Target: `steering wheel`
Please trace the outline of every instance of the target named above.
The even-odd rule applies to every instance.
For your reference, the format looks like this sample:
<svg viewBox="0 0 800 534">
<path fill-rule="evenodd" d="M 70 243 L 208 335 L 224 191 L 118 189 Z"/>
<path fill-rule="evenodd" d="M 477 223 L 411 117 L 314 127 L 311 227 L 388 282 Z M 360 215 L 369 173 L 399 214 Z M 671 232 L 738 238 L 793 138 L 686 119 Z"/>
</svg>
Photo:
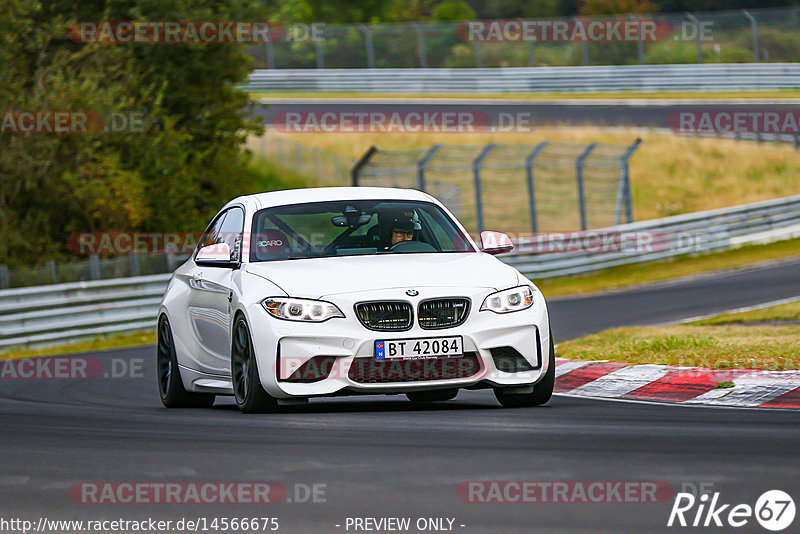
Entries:
<svg viewBox="0 0 800 534">
<path fill-rule="evenodd" d="M 402 253 L 437 252 L 436 248 L 427 243 L 419 241 L 401 241 L 389 247 L 389 251 L 393 252 Z"/>
</svg>

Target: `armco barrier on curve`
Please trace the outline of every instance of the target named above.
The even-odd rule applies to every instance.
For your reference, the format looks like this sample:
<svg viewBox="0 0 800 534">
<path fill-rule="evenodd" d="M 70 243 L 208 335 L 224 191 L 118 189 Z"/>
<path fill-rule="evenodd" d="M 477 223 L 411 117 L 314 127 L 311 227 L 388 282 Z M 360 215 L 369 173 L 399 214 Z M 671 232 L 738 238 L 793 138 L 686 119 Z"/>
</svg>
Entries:
<svg viewBox="0 0 800 534">
<path fill-rule="evenodd" d="M 633 235 L 645 233 L 654 240 L 649 245 L 649 251 L 638 253 L 619 252 L 597 253 L 565 253 L 515 254 L 507 256 L 502 259 L 534 280 L 538 279 L 585 274 L 621 265 L 663 260 L 686 254 L 720 251 L 748 244 L 767 243 L 778 240 L 800 237 L 800 195 L 728 208 L 700 212 L 626 224 L 596 231 Z M 534 240 L 521 239 L 517 244 L 519 250 L 523 252 Z"/>
<path fill-rule="evenodd" d="M 169 274 L 0 290 L 0 350 L 13 346 L 49 344 L 111 333 L 155 328 L 158 306 L 169 279 Z M 800 195 L 774 200 L 617 226 L 604 230 L 616 232 L 648 232 L 654 236 L 652 251 L 638 254 L 622 253 L 567 253 L 513 254 L 501 258 L 534 280 L 562 276 L 590 273 L 620 265 L 660 260 L 698 251 L 694 237 L 703 235 L 702 251 L 719 251 L 751 243 L 763 243 L 800 236 Z M 531 243 L 518 242 L 521 251 Z M 680 244 L 680 236 L 689 236 L 685 244 Z"/>
<path fill-rule="evenodd" d="M 160 274 L 147 276 L 10 289 L 0 291 L 0 349 L 13 346 L 43 345 L 112 333 L 155 328 L 157 309 L 171 274 Z"/>
<path fill-rule="evenodd" d="M 757 63 L 753 64 L 706 64 L 545 67 L 432 69 L 260 69 L 252 72 L 244 88 L 249 91 L 350 92 L 419 93 L 579 92 L 628 91 L 716 91 L 789 89 L 800 87 L 800 63 Z"/>
</svg>

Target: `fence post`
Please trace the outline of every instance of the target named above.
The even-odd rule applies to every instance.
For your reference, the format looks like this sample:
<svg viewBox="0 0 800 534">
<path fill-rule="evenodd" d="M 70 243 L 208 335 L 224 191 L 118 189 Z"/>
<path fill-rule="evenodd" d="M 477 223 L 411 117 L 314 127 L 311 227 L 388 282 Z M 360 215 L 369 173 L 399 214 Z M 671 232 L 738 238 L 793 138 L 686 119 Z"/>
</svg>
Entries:
<svg viewBox="0 0 800 534">
<path fill-rule="evenodd" d="M 587 230 L 587 224 L 585 196 L 583 177 L 583 167 L 586 159 L 598 144 L 596 143 L 590 143 L 576 160 L 576 172 L 578 195 L 581 229 L 583 231 Z"/>
<path fill-rule="evenodd" d="M 371 30 L 363 23 L 359 23 L 357 26 L 364 36 L 366 53 L 367 59 L 367 65 L 370 69 L 374 68 L 374 50 Z"/>
<path fill-rule="evenodd" d="M 698 65 L 703 63 L 702 53 L 701 34 L 701 30 L 700 26 L 699 21 L 692 13 L 686 12 L 687 17 L 695 26 L 696 33 L 695 37 L 698 61 L 697 60 Z"/>
<path fill-rule="evenodd" d="M 10 281 L 9 270 L 7 265 L 0 265 L 0 289 L 6 289 L 10 287 Z"/>
<path fill-rule="evenodd" d="M 295 150 L 296 166 L 298 173 L 303 173 L 303 165 L 304 161 L 303 154 L 303 146 L 299 143 L 295 143 Z"/>
<path fill-rule="evenodd" d="M 177 266 L 178 261 L 177 259 L 177 255 L 171 252 L 167 252 L 165 256 L 166 259 L 167 269 L 168 272 L 173 272 Z"/>
<path fill-rule="evenodd" d="M 478 232 L 482 232 L 484 229 L 484 223 L 482 197 L 480 170 L 480 166 L 484 159 L 488 156 L 492 149 L 496 146 L 495 143 L 490 143 L 483 148 L 473 162 L 473 169 L 474 183 L 476 202 L 476 209 Z"/>
<path fill-rule="evenodd" d="M 314 42 L 315 49 L 316 63 L 316 69 L 325 69 L 324 60 L 324 53 L 321 44 L 323 40 L 322 35 L 324 28 L 320 28 L 320 33 L 318 36 L 314 36 L 312 31 L 312 38 Z"/>
<path fill-rule="evenodd" d="M 275 140 L 276 146 L 276 158 L 280 163 L 284 163 L 284 153 L 283 144 L 284 144 L 283 140 L 279 137 L 278 136 Z"/>
<path fill-rule="evenodd" d="M 426 190 L 425 169 L 427 165 L 441 147 L 441 144 L 437 144 L 432 147 L 428 151 L 419 161 L 417 165 L 418 175 L 418 190 L 425 192 Z"/>
<path fill-rule="evenodd" d="M 58 283 L 58 276 L 56 264 L 54 260 L 48 260 L 45 264 L 48 269 L 49 268 L 51 281 L 54 285 Z"/>
<path fill-rule="evenodd" d="M 622 204 L 625 203 L 625 215 L 627 224 L 633 222 L 632 205 L 629 172 L 629 160 L 633 154 L 638 148 L 642 142 L 642 138 L 637 138 L 631 146 L 626 149 L 620 160 L 621 164 L 621 173 L 618 197 L 615 213 L 615 225 L 619 225 L 621 221 Z"/>
<path fill-rule="evenodd" d="M 481 44 L 479 40 L 475 40 L 473 43 L 473 48 L 475 60 L 475 68 L 482 68 Z"/>
<path fill-rule="evenodd" d="M 353 186 L 359 186 L 359 174 L 363 166 L 365 166 L 369 161 L 374 154 L 378 150 L 375 146 L 371 146 L 367 151 L 356 163 L 351 170 L 351 178 Z"/>
<path fill-rule="evenodd" d="M 99 280 L 101 275 L 100 270 L 99 259 L 97 254 L 92 254 L 89 256 L 89 260 L 90 280 Z"/>
<path fill-rule="evenodd" d="M 639 18 L 633 14 L 629 14 L 629 18 L 634 21 L 638 23 L 638 33 L 637 48 L 639 64 L 642 65 L 644 64 L 644 44 L 642 32 L 642 26 Z"/>
<path fill-rule="evenodd" d="M 138 254 L 132 251 L 128 254 L 130 264 L 130 268 L 131 276 L 140 276 L 140 268 Z"/>
<path fill-rule="evenodd" d="M 581 43 L 582 62 L 584 66 L 589 66 L 588 45 L 588 39 L 583 39 Z M 578 24 L 580 24 L 583 30 L 583 34 L 586 35 L 586 28 L 581 19 L 577 17 L 573 17 L 574 21 Z"/>
<path fill-rule="evenodd" d="M 536 208 L 535 193 L 533 169 L 534 161 L 549 143 L 545 141 L 538 144 L 532 152 L 526 157 L 526 174 L 529 206 L 531 222 L 532 234 L 535 235 L 538 233 L 537 214 Z"/>
<path fill-rule="evenodd" d="M 753 43 L 753 51 L 756 64 L 759 62 L 759 48 L 758 37 L 757 22 L 755 18 L 746 10 L 742 10 L 742 12 L 749 21 L 751 26 L 752 37 Z"/>
<path fill-rule="evenodd" d="M 530 67 L 535 67 L 535 55 L 534 44 L 532 40 L 527 40 L 526 44 L 527 48 L 528 63 Z M 519 23 L 521 28 L 523 28 L 525 23 L 523 18 L 516 19 Z"/>
<path fill-rule="evenodd" d="M 276 69 L 275 63 L 274 52 L 272 42 L 268 40 L 266 43 L 267 67 L 269 69 Z"/>
<path fill-rule="evenodd" d="M 321 174 L 321 154 L 319 148 L 313 148 L 314 164 L 314 172 L 317 183 L 319 183 L 320 178 Z"/>
<path fill-rule="evenodd" d="M 415 31 L 417 35 L 418 49 L 418 55 L 420 64 L 420 68 L 427 68 L 427 56 L 425 40 L 424 32 L 420 25 L 416 22 L 412 22 L 411 24 Z"/>
</svg>

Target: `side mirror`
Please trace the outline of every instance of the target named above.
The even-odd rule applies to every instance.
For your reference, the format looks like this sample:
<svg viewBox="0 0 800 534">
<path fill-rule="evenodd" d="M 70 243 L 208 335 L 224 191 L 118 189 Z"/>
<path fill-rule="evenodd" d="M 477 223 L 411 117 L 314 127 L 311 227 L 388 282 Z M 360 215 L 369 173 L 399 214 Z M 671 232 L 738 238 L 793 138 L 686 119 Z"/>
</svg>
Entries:
<svg viewBox="0 0 800 534">
<path fill-rule="evenodd" d="M 491 231 L 483 231 L 481 234 L 481 248 L 483 252 L 494 255 L 509 253 L 514 250 L 514 245 L 511 239 L 507 234 Z"/>
<path fill-rule="evenodd" d="M 205 246 L 199 250 L 195 258 L 195 262 L 199 264 L 226 266 L 231 264 L 231 253 L 229 245 L 223 242 Z"/>
</svg>

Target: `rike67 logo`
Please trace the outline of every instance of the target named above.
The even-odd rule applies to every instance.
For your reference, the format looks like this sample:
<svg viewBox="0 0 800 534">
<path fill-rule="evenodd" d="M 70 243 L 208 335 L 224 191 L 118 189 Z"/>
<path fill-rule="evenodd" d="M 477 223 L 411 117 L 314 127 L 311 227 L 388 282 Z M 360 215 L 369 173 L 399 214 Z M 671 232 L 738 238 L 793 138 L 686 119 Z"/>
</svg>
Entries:
<svg viewBox="0 0 800 534">
<path fill-rule="evenodd" d="M 695 527 L 720 527 L 725 526 L 737 528 L 750 524 L 753 519 L 763 528 L 774 532 L 783 531 L 793 523 L 796 512 L 795 504 L 791 496 L 780 490 L 769 490 L 762 494 L 756 501 L 754 506 L 743 503 L 738 504 L 722 503 L 719 492 L 701 494 L 698 498 L 692 493 L 677 493 L 668 521 L 666 526 Z"/>
</svg>

